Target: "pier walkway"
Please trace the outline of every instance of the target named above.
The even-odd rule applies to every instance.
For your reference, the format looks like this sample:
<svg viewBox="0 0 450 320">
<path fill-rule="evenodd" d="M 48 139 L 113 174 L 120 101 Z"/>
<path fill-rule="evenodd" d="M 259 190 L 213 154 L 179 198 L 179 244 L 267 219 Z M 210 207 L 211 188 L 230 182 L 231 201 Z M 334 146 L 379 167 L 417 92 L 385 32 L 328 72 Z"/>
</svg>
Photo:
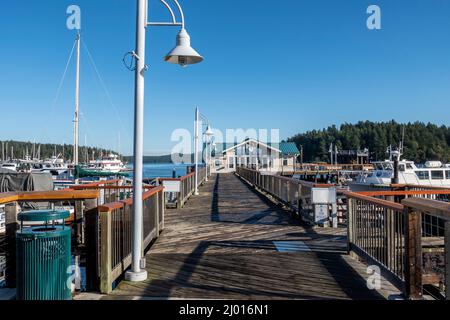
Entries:
<svg viewBox="0 0 450 320">
<path fill-rule="evenodd" d="M 366 283 L 366 266 L 349 257 L 346 253 L 345 229 L 323 229 L 304 226 L 288 212 L 270 202 L 233 174 L 214 175 L 200 190 L 200 195 L 192 198 L 183 209 L 166 211 L 166 229 L 146 256 L 149 279 L 141 284 L 122 281 L 107 299 L 330 299 L 382 299 L 388 296 L 392 287 L 383 281 L 384 291 L 368 290 Z"/>
</svg>

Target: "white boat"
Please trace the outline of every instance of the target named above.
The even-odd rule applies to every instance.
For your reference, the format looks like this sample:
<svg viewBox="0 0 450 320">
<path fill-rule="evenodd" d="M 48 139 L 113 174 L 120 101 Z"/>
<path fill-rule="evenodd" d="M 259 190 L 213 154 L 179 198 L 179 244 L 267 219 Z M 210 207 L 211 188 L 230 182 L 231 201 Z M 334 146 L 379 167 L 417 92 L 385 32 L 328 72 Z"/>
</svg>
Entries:
<svg viewBox="0 0 450 320">
<path fill-rule="evenodd" d="M 104 172 L 117 173 L 119 173 L 127 170 L 127 169 L 123 163 L 119 158 L 119 156 L 114 154 L 110 154 L 110 155 L 103 157 L 100 158 L 96 160 L 90 161 L 89 165 L 85 170 Z"/>
<path fill-rule="evenodd" d="M 427 161 L 424 166 L 417 166 L 413 161 L 403 160 L 398 160 L 398 183 L 401 184 L 418 185 L 436 187 L 450 187 L 450 168 L 439 161 Z M 373 162 L 375 169 L 374 171 L 366 172 L 361 173 L 355 180 L 349 183 L 350 188 L 355 191 L 368 190 L 375 188 L 389 187 L 393 181 L 394 175 L 394 157 L 400 159 L 401 153 L 397 151 L 390 151 L 391 156 L 389 160 Z"/>
<path fill-rule="evenodd" d="M 61 156 L 53 156 L 53 157 L 42 162 L 36 162 L 32 165 L 31 172 L 47 173 L 51 173 L 54 176 L 58 176 L 68 170 L 68 167 L 64 160 L 59 157 Z"/>
<path fill-rule="evenodd" d="M 0 169 L 8 170 L 9 171 L 13 172 L 17 172 L 19 165 L 17 163 L 13 162 L 7 162 L 0 165 Z"/>
</svg>

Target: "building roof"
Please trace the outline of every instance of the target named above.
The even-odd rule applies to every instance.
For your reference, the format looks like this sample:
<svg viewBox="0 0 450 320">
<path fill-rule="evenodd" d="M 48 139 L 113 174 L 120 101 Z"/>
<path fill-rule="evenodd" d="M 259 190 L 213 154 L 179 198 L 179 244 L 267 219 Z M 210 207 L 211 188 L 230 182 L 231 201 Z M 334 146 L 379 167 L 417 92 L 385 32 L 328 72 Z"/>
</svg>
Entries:
<svg viewBox="0 0 450 320">
<path fill-rule="evenodd" d="M 263 143 L 253 139 L 247 139 L 241 143 L 220 143 L 216 145 L 216 152 L 222 153 L 236 147 L 241 145 L 246 142 L 253 141 L 276 150 L 282 154 L 280 155 L 292 156 L 301 154 L 294 142 L 269 143 Z"/>
<path fill-rule="evenodd" d="M 299 149 L 298 149 L 296 144 L 293 142 L 282 142 L 279 144 L 279 148 L 282 154 L 285 155 L 299 155 L 300 153 Z"/>
</svg>

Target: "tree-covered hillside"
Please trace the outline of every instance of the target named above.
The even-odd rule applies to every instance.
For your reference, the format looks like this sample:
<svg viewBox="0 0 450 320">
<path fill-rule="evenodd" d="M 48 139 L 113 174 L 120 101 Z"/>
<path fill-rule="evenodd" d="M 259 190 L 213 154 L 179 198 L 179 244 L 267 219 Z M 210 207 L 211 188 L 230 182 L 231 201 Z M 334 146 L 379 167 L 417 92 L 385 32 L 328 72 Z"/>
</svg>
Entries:
<svg viewBox="0 0 450 320">
<path fill-rule="evenodd" d="M 65 160 L 73 160 L 73 145 L 65 144 L 66 145 L 44 144 L 37 144 L 35 145 L 31 142 L 7 141 L 0 141 L 0 159 L 1 161 L 3 156 L 6 160 L 11 158 L 11 153 L 13 153 L 14 159 L 24 159 L 27 151 L 30 157 L 36 156 L 34 157 L 40 156 L 40 159 L 46 159 L 52 157 L 54 154 L 63 156 Z M 99 157 L 103 152 L 103 155 L 116 152 L 93 147 L 86 147 L 80 146 L 79 151 L 79 158 L 81 162 L 84 162 L 87 154 L 89 160 L 93 157 Z M 40 155 L 38 153 L 40 147 Z"/>
<path fill-rule="evenodd" d="M 368 121 L 362 122 L 355 124 L 344 124 L 339 127 L 332 126 L 322 130 L 315 130 L 299 134 L 287 140 L 290 142 L 295 142 L 299 147 L 303 146 L 305 162 L 324 161 L 329 161 L 329 148 L 331 143 L 337 144 L 339 150 L 362 150 L 366 148 L 370 149 L 371 160 L 383 160 L 387 158 L 386 152 L 388 145 L 398 146 L 401 140 L 403 128 L 404 127 L 405 135 L 404 146 L 405 146 L 403 158 L 417 162 L 422 163 L 428 160 L 439 160 L 449 164 L 450 160 L 450 127 L 446 126 L 439 126 L 429 123 L 427 124 L 419 122 L 405 124 L 401 124 L 394 121 L 377 123 Z"/>
</svg>

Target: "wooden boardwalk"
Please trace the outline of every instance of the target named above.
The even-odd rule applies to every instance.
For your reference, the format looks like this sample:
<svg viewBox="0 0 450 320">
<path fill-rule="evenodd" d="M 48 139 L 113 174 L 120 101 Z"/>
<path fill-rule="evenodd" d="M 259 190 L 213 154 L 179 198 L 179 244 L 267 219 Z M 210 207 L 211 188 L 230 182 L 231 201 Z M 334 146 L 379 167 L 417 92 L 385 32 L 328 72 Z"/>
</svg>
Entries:
<svg viewBox="0 0 450 320">
<path fill-rule="evenodd" d="M 166 229 L 146 256 L 149 279 L 142 283 L 130 283 L 123 280 L 107 299 L 383 299 L 389 294 L 397 293 L 386 281 L 382 282 L 384 291 L 368 290 L 366 283 L 365 266 L 346 255 L 345 229 L 323 229 L 304 226 L 298 220 L 291 218 L 290 213 L 273 204 L 234 175 L 216 175 L 201 188 L 199 196 L 191 198 L 184 209 L 166 211 Z"/>
</svg>

